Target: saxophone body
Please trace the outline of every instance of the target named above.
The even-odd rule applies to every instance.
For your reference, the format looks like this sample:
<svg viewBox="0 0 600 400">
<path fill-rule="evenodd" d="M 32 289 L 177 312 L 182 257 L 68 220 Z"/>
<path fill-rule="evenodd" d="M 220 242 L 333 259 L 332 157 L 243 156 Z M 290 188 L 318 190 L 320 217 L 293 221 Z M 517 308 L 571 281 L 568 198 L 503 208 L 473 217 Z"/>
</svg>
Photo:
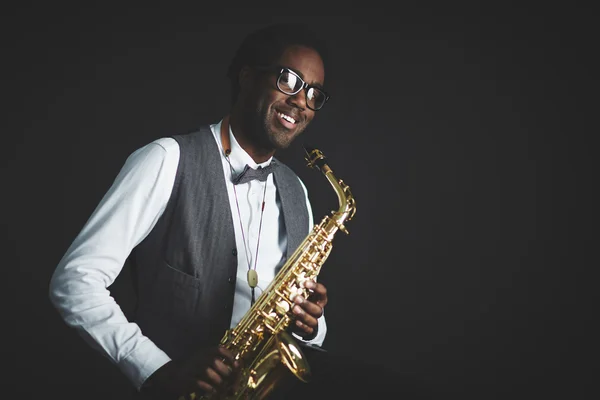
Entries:
<svg viewBox="0 0 600 400">
<path fill-rule="evenodd" d="M 213 394 L 202 397 L 191 396 L 179 398 L 194 400 L 205 399 L 218 400 L 262 400 L 270 395 L 284 376 L 290 373 L 303 382 L 309 382 L 311 373 L 310 367 L 297 342 L 286 330 L 294 318 L 291 310 L 295 296 L 300 295 L 307 299 L 309 294 L 303 282 L 316 278 L 332 249 L 332 242 L 337 231 L 348 232 L 344 224 L 352 218 L 356 210 L 355 203 L 349 188 L 342 180 L 337 179 L 328 165 L 324 156 L 318 149 L 305 148 L 308 166 L 319 170 L 327 179 L 338 196 L 339 209 L 324 217 L 320 223 L 316 225 L 287 261 L 272 281 L 237 325 L 225 332 L 220 344 L 232 351 L 237 360 L 242 360 L 242 370 L 239 378 L 225 395 L 218 396 Z"/>
</svg>

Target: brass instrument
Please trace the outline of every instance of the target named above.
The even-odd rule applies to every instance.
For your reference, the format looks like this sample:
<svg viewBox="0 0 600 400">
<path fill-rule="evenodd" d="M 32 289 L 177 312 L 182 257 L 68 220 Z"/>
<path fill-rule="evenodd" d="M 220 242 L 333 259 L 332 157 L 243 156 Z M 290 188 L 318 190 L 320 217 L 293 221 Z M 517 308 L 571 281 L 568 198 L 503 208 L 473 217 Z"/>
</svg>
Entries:
<svg viewBox="0 0 600 400">
<path fill-rule="evenodd" d="M 355 203 L 348 186 L 336 178 L 321 151 L 305 147 L 306 159 L 309 167 L 317 169 L 326 177 L 338 196 L 339 208 L 316 225 L 291 256 L 267 288 L 261 294 L 237 326 L 227 331 L 220 343 L 234 353 L 236 360 L 244 360 L 241 375 L 228 394 L 218 397 L 214 394 L 199 398 L 194 394 L 179 400 L 191 399 L 256 400 L 265 399 L 275 388 L 279 381 L 288 371 L 303 382 L 309 382 L 311 373 L 309 364 L 294 338 L 285 331 L 294 317 L 291 311 L 294 297 L 298 295 L 308 298 L 308 289 L 304 288 L 304 281 L 316 278 L 332 249 L 332 241 L 338 229 L 348 234 L 344 224 L 352 218 L 356 210 Z"/>
</svg>

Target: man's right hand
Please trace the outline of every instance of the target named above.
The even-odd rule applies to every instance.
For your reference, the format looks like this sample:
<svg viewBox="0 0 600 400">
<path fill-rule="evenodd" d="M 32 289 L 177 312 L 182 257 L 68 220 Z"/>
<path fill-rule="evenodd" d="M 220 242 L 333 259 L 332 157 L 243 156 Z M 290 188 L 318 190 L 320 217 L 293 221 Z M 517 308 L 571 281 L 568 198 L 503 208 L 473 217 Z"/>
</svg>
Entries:
<svg viewBox="0 0 600 400">
<path fill-rule="evenodd" d="M 181 396 L 196 393 L 200 395 L 213 392 L 223 392 L 239 375 L 241 368 L 241 363 L 235 360 L 232 352 L 221 346 L 215 348 L 205 349 L 196 353 L 184 360 L 172 360 L 165 364 L 146 380 L 141 391 L 158 398 L 177 399 Z"/>
</svg>

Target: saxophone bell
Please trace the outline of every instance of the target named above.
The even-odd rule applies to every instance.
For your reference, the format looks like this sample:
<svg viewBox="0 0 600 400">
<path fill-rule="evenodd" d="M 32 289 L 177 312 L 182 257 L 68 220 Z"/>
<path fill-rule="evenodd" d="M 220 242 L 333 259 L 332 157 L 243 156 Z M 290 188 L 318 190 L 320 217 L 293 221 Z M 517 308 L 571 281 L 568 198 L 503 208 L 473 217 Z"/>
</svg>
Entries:
<svg viewBox="0 0 600 400">
<path fill-rule="evenodd" d="M 247 382 L 242 392 L 237 393 L 238 398 L 246 398 L 245 395 L 252 399 L 265 399 L 274 391 L 285 378 L 293 375 L 296 378 L 305 383 L 309 382 L 311 377 L 311 370 L 306 358 L 295 340 L 287 331 L 282 331 L 271 337 L 263 349 L 253 362 L 250 369 L 246 371 L 245 376 L 241 379 Z"/>
</svg>

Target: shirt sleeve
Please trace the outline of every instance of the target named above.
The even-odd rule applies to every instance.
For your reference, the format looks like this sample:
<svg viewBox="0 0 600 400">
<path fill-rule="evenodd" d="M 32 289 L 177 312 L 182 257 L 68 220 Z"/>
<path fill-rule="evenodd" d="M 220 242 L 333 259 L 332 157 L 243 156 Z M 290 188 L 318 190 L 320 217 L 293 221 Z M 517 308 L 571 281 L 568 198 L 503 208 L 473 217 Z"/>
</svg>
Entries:
<svg viewBox="0 0 600 400">
<path fill-rule="evenodd" d="M 127 159 L 113 183 L 58 264 L 50 281 L 49 292 L 50 299 L 67 325 L 75 328 L 85 341 L 115 363 L 134 385 L 138 389 L 153 372 L 171 359 L 142 332 L 138 325 L 128 321 L 122 310 L 111 295 L 108 289 L 122 270 L 124 264 L 132 249 L 148 235 L 165 209 L 172 190 L 179 159 L 179 146 L 173 138 L 162 138 L 136 150 Z"/>
<path fill-rule="evenodd" d="M 292 333 L 293 336 L 305 343 L 322 347 L 327 331 L 327 327 L 324 314 L 318 319 L 318 326 L 317 333 L 315 337 L 309 340 L 305 340 L 297 334 Z M 303 182 L 299 179 L 305 195 L 309 219 L 309 232 L 313 229 L 314 223 L 314 219 L 311 204 L 308 195 L 307 189 Z"/>
</svg>

